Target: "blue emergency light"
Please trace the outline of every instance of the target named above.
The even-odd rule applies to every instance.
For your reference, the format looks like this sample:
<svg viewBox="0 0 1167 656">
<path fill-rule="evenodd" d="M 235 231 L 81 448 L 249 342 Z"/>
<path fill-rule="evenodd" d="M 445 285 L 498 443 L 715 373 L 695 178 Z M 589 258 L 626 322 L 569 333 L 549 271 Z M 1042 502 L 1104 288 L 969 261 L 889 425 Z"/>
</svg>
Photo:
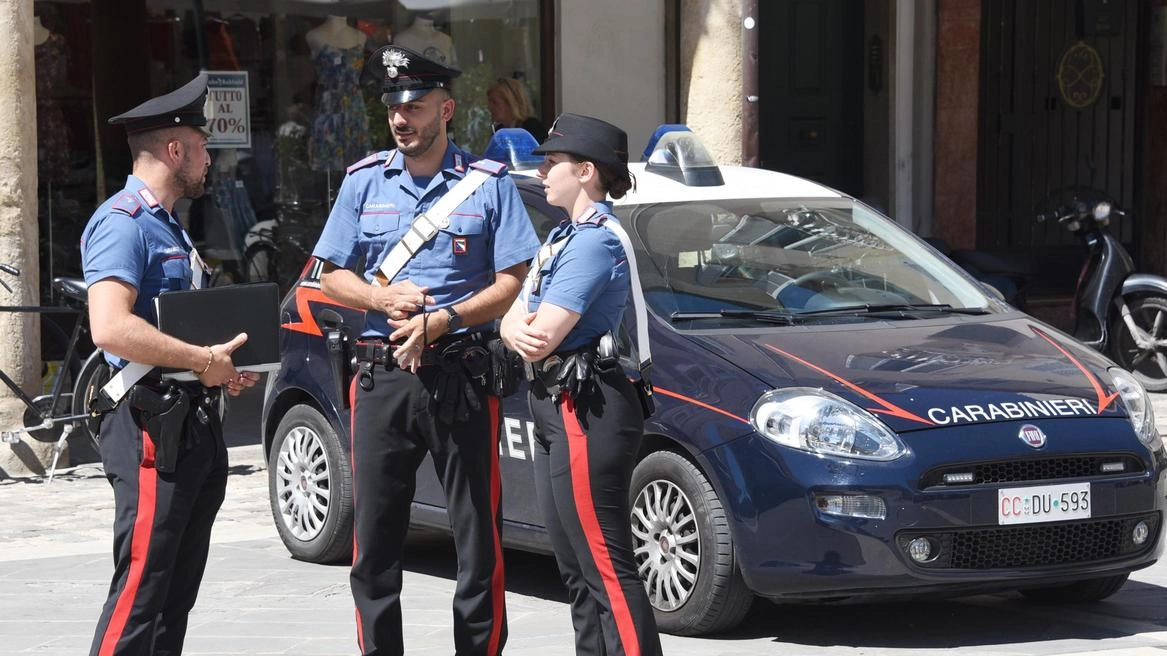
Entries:
<svg viewBox="0 0 1167 656">
<path fill-rule="evenodd" d="M 538 168 L 543 162 L 543 156 L 531 154 L 539 145 L 538 141 L 528 132 L 521 128 L 502 128 L 495 132 L 486 147 L 483 157 L 505 163 L 513 170 L 528 170 Z"/>
<path fill-rule="evenodd" d="M 649 141 L 644 152 L 646 163 L 645 170 L 682 183 L 688 186 L 717 186 L 725 184 L 719 168 L 704 146 L 687 126 L 679 124 L 664 124 L 658 127 Z"/>
</svg>

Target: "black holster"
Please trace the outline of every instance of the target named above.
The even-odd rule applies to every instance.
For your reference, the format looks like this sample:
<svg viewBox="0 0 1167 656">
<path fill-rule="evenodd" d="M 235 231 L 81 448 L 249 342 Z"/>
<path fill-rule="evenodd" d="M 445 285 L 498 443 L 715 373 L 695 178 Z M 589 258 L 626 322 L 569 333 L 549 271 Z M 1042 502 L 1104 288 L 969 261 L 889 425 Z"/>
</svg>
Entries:
<svg viewBox="0 0 1167 656">
<path fill-rule="evenodd" d="M 524 364 L 521 356 L 507 348 L 500 337 L 487 341 L 486 346 L 490 353 L 490 363 L 491 367 L 488 390 L 494 395 L 503 398 L 511 395 L 518 389 L 520 381 L 524 379 Z"/>
<path fill-rule="evenodd" d="M 447 423 L 462 422 L 467 420 L 471 411 L 478 411 L 482 408 L 473 382 L 489 391 L 487 384 L 491 368 L 490 355 L 487 348 L 479 344 L 456 343 L 444 348 L 438 356 L 438 373 L 436 378 L 433 396 L 437 412 L 437 418 Z"/>
<path fill-rule="evenodd" d="M 178 387 L 172 387 L 164 392 L 159 392 L 141 385 L 134 385 L 127 394 L 126 400 L 132 408 L 138 410 L 145 429 L 154 445 L 154 468 L 160 473 L 170 473 L 176 470 L 178 456 L 183 439 L 185 423 L 191 402 L 190 393 Z"/>
</svg>

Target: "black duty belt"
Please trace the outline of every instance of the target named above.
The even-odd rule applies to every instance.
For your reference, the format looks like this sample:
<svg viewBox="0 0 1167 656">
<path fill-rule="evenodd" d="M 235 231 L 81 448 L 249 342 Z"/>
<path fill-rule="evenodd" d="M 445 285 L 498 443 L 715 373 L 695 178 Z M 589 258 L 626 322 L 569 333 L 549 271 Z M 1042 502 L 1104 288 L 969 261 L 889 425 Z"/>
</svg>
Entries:
<svg viewBox="0 0 1167 656">
<path fill-rule="evenodd" d="M 479 332 L 468 334 L 446 335 L 426 346 L 422 352 L 421 366 L 433 366 L 460 354 L 465 349 L 474 345 L 484 346 L 489 336 L 487 333 Z M 365 338 L 356 341 L 353 349 L 354 357 L 357 363 L 370 363 L 375 366 L 384 366 L 387 370 L 397 368 L 397 361 L 392 355 L 399 344 L 375 338 Z"/>
<path fill-rule="evenodd" d="M 556 396 L 561 389 L 558 381 L 560 368 L 563 360 L 561 356 L 554 354 L 542 360 L 534 362 L 525 363 L 526 378 L 530 382 L 539 382 L 549 396 Z"/>
</svg>

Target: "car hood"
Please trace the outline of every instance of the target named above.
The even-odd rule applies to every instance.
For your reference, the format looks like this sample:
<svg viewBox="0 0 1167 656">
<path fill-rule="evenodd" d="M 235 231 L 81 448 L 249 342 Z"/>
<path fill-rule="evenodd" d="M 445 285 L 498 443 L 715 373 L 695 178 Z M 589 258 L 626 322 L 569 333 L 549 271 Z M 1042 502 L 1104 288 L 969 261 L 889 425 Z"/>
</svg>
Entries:
<svg viewBox="0 0 1167 656">
<path fill-rule="evenodd" d="M 1055 329 L 1028 318 L 959 318 L 954 319 L 809 326 L 750 334 L 686 334 L 691 339 L 773 387 L 801 386 L 826 389 L 881 417 L 893 429 L 900 432 L 966 424 L 1059 417 L 1127 416 L 1106 369 L 1109 361 Z"/>
</svg>

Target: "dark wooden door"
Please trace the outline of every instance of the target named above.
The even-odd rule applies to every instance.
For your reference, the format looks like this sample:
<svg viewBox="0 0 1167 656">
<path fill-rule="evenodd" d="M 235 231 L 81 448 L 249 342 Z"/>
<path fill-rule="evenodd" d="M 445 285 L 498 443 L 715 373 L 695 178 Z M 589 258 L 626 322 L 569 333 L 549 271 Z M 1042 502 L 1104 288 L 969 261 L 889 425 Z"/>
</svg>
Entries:
<svg viewBox="0 0 1167 656">
<path fill-rule="evenodd" d="M 1123 208 L 1136 208 L 1135 132 L 1138 0 L 983 0 L 981 90 L 978 162 L 977 225 L 978 249 L 990 251 L 1031 253 L 1042 273 L 1034 293 L 1071 293 L 1085 251 L 1070 233 L 1051 223 L 1038 224 L 1034 217 L 1042 200 L 1057 189 L 1078 185 L 1099 189 L 1113 196 Z M 1125 244 L 1136 234 L 1138 217 L 1131 213 L 1111 225 Z"/>
<path fill-rule="evenodd" d="M 759 3 L 759 148 L 762 167 L 806 177 L 857 196 L 863 195 L 863 3 L 855 0 L 767 0 Z"/>
</svg>

